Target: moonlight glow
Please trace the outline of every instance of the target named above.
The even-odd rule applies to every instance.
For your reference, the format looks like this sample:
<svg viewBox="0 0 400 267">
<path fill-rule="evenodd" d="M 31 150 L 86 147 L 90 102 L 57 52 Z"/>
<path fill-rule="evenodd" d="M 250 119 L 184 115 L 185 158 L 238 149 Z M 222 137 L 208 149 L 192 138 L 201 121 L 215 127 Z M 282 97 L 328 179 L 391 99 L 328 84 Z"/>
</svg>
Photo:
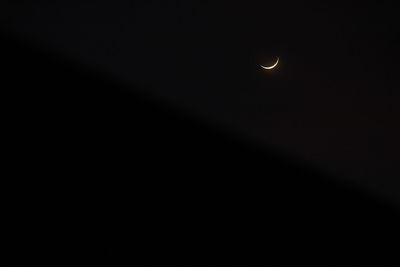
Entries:
<svg viewBox="0 0 400 267">
<path fill-rule="evenodd" d="M 278 65 L 279 61 L 279 57 L 278 56 L 276 63 L 271 66 L 266 66 L 260 65 L 262 68 L 266 70 L 270 70 L 274 68 Z"/>
</svg>

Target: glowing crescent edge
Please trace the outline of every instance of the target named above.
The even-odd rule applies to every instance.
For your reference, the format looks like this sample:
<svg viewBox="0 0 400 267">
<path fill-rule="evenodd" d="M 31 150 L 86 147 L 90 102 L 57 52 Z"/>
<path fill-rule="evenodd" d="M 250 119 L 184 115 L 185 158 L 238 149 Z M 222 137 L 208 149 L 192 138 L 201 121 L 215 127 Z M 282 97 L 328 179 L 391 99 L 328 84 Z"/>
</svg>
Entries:
<svg viewBox="0 0 400 267">
<path fill-rule="evenodd" d="M 278 65 L 279 61 L 279 56 L 277 59 L 277 62 L 273 65 L 269 67 L 266 67 L 262 65 L 259 65 L 264 69 L 269 70 L 274 68 Z"/>
</svg>

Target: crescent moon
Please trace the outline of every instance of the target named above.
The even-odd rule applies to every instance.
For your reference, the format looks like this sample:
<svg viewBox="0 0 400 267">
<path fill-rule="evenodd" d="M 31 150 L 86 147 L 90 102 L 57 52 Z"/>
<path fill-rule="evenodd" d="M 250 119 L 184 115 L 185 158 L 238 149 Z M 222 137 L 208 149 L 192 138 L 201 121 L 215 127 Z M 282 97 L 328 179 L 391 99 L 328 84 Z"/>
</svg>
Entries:
<svg viewBox="0 0 400 267">
<path fill-rule="evenodd" d="M 271 66 L 266 66 L 260 65 L 262 68 L 266 70 L 270 70 L 274 68 L 278 65 L 279 61 L 279 57 L 278 56 L 276 63 Z"/>
</svg>

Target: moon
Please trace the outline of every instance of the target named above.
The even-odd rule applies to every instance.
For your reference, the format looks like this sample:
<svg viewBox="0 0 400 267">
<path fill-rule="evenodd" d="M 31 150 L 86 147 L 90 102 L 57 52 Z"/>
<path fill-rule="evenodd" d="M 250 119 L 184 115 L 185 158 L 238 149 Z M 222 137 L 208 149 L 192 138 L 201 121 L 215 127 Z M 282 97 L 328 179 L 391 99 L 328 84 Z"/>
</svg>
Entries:
<svg viewBox="0 0 400 267">
<path fill-rule="evenodd" d="M 276 63 L 270 66 L 266 66 L 260 65 L 263 69 L 268 70 L 270 70 L 274 68 L 278 65 L 279 61 L 279 57 L 278 56 Z"/>
</svg>

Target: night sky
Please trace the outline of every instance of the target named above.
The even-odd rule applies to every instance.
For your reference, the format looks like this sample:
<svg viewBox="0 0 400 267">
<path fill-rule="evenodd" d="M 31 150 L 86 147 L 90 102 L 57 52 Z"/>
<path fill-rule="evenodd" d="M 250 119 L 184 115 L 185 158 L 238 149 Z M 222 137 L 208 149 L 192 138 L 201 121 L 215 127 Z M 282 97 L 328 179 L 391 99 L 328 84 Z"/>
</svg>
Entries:
<svg viewBox="0 0 400 267">
<path fill-rule="evenodd" d="M 145 1 L 84 2 L 70 1 L 41 1 L 29 4 L 10 4 L 1 10 L 3 25 L 21 32 L 26 37 L 75 61 L 90 65 L 95 69 L 144 86 L 151 94 L 165 98 L 167 102 L 176 104 L 258 140 L 262 144 L 284 150 L 288 154 L 310 162 L 311 166 L 320 167 L 370 189 L 394 194 L 400 187 L 397 177 L 400 173 L 397 162 L 399 145 L 397 120 L 399 109 L 397 104 L 399 83 L 397 63 L 399 59 L 398 44 L 398 22 L 396 6 L 392 2 L 318 1 L 295 2 L 291 1 L 249 1 L 245 3 L 226 1 L 152 1 Z M 258 66 L 273 61 L 279 55 L 282 63 L 272 72 L 262 71 Z"/>
<path fill-rule="evenodd" d="M 74 66 L 95 77 L 105 77 L 127 85 L 132 94 L 143 94 L 189 117 L 191 121 L 200 121 L 215 130 L 234 136 L 265 151 L 272 151 L 305 168 L 322 173 L 324 179 L 353 187 L 390 206 L 400 206 L 399 123 L 400 108 L 398 101 L 400 94 L 399 10 L 394 1 L 180 1 L 151 0 L 132 1 L 116 0 L 112 1 L 1 1 L 0 6 L 0 25 L 5 32 L 9 33 L 24 44 L 48 52 L 52 60 L 64 61 Z M 168 129 L 176 124 L 164 122 L 153 138 L 169 140 Z M 271 71 L 261 69 L 260 64 L 271 64 L 279 56 L 280 64 Z M 144 122 L 151 111 L 142 112 Z"/>
</svg>

